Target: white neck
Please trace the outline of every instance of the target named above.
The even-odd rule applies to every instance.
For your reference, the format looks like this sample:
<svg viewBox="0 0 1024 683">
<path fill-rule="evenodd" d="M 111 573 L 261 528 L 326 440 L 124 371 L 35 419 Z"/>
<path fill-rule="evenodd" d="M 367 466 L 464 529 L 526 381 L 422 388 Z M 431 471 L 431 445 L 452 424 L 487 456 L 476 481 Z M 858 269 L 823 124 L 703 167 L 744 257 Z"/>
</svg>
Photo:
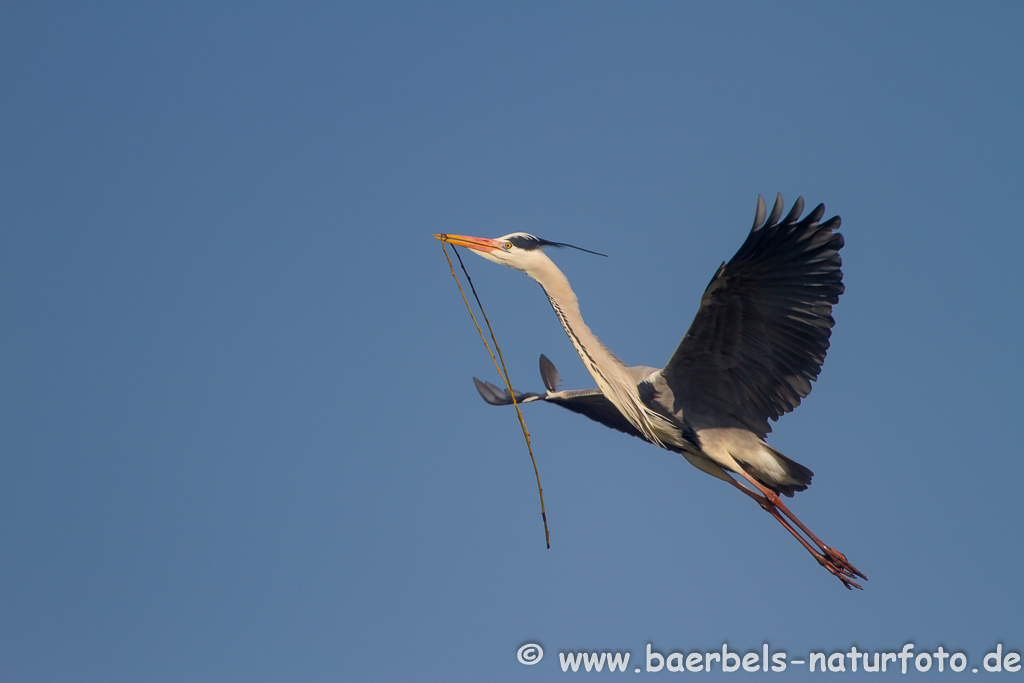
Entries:
<svg viewBox="0 0 1024 683">
<path fill-rule="evenodd" d="M 580 312 L 577 298 L 565 276 L 550 259 L 545 257 L 535 261 L 525 272 L 539 283 L 547 296 L 555 313 L 584 364 L 602 392 L 641 433 L 655 444 L 662 445 L 652 421 L 660 421 L 661 417 L 649 410 L 640 399 L 635 379 L 631 378 L 625 365 L 607 349 L 585 323 Z"/>
</svg>

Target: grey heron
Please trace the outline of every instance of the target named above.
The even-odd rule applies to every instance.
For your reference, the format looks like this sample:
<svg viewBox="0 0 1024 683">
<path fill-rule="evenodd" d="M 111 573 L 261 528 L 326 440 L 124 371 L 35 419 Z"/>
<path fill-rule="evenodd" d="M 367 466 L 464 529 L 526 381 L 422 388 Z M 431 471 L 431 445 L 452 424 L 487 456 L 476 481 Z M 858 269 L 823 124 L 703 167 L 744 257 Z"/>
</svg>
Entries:
<svg viewBox="0 0 1024 683">
<path fill-rule="evenodd" d="M 850 588 L 862 588 L 853 579 L 867 579 L 840 552 L 824 544 L 780 500 L 810 486 L 813 472 L 765 443 L 772 421 L 793 410 L 808 393 L 824 362 L 834 321 L 831 310 L 843 292 L 840 251 L 844 243 L 838 215 L 821 223 L 825 208 L 820 204 L 801 220 L 804 204 L 802 196 L 783 219 L 783 198 L 778 195 L 770 215 L 759 195 L 753 228 L 735 256 L 718 268 L 702 296 L 696 316 L 665 367 L 627 366 L 608 350 L 583 321 L 576 296 L 564 274 L 544 252 L 544 248 L 570 247 L 519 231 L 494 239 L 447 234 L 433 235 L 442 241 L 467 248 L 486 259 L 521 271 L 539 283 L 564 330 L 598 387 L 589 389 L 558 391 L 558 372 L 545 356 L 540 356 L 544 394 L 515 392 L 517 402 L 547 401 L 679 454 L 701 471 L 727 482 L 757 502 L 790 532 L 820 564 Z M 474 378 L 479 393 L 490 405 L 512 404 L 508 390 Z"/>
</svg>

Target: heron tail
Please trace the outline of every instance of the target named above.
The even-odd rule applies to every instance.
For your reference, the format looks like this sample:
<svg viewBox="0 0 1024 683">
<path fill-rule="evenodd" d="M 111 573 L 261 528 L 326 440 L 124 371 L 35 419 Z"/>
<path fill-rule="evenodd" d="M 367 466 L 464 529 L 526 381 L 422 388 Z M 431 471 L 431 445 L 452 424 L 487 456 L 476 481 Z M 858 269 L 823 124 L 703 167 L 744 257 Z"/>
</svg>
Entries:
<svg viewBox="0 0 1024 683">
<path fill-rule="evenodd" d="M 757 470 L 748 463 L 741 463 L 744 469 L 750 474 L 777 493 L 789 497 L 793 497 L 794 493 L 806 490 L 812 481 L 813 473 L 810 469 L 800 464 L 764 443 L 764 448 L 768 451 L 771 457 L 782 472 L 782 477 L 777 473 L 769 480 L 762 478 Z"/>
</svg>

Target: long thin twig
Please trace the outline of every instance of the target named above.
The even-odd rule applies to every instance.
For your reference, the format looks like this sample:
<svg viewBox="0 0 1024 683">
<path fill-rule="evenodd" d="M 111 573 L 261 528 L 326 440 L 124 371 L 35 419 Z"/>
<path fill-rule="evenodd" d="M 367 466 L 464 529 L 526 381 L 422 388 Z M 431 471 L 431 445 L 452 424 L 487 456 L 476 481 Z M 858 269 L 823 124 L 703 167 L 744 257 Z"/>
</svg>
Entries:
<svg viewBox="0 0 1024 683">
<path fill-rule="evenodd" d="M 441 244 L 452 273 L 476 327 L 495 364 L 496 368 L 503 378 L 518 416 L 534 469 L 538 487 L 547 548 L 550 549 L 550 537 L 546 517 L 543 495 L 543 491 L 535 458 L 532 449 L 530 436 L 510 382 L 501 351 L 481 302 L 456 247 L 452 245 L 479 308 L 487 326 L 498 358 L 491 349 L 478 323 L 454 269 L 446 248 L 446 244 L 442 240 Z M 498 366 L 499 358 L 502 365 Z"/>
</svg>

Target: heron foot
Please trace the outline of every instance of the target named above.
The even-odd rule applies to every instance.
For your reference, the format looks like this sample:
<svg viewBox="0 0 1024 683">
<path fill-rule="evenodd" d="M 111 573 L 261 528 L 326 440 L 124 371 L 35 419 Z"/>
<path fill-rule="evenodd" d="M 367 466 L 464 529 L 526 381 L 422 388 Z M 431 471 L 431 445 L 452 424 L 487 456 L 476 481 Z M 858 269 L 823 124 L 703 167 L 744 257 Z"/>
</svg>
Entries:
<svg viewBox="0 0 1024 683">
<path fill-rule="evenodd" d="M 867 576 L 857 569 L 849 562 L 844 554 L 833 548 L 824 546 L 823 549 L 825 553 L 834 563 L 843 568 L 844 572 L 851 577 L 858 577 L 866 580 Z"/>
<path fill-rule="evenodd" d="M 855 588 L 862 590 L 862 586 L 853 580 L 859 578 L 867 580 L 865 575 L 850 564 L 844 554 L 832 548 L 823 545 L 824 554 L 815 553 L 816 558 L 820 564 L 841 581 L 848 590 Z"/>
</svg>

